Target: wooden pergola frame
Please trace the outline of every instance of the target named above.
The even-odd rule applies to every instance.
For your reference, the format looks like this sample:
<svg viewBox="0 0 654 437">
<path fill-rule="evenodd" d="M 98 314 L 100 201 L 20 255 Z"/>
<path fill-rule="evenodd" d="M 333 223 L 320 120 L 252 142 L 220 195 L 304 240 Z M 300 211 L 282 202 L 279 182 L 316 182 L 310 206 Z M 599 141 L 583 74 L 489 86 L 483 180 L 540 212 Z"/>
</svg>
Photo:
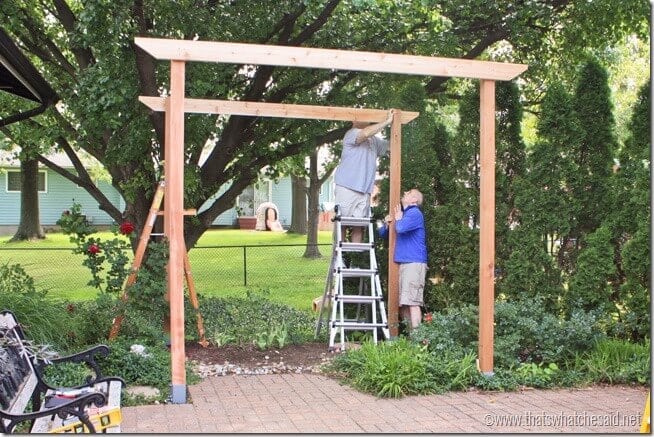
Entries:
<svg viewBox="0 0 654 437">
<path fill-rule="evenodd" d="M 495 203 L 495 80 L 512 80 L 527 69 L 527 65 L 517 64 L 371 52 L 235 43 L 147 38 L 137 37 L 134 43 L 156 59 L 171 61 L 169 97 L 140 96 L 139 100 L 153 110 L 165 112 L 165 151 L 164 176 L 166 180 L 164 202 L 164 230 L 169 242 L 169 261 L 167 271 L 167 291 L 170 303 L 170 325 L 172 388 L 172 403 L 186 403 L 186 391 L 184 331 L 183 266 L 185 252 L 183 218 L 185 214 L 183 201 L 184 147 L 184 112 L 330 120 L 380 122 L 386 118 L 388 112 L 383 110 L 199 99 L 185 99 L 185 63 L 191 61 L 350 70 L 430 76 L 459 77 L 480 80 L 480 196 L 479 371 L 488 374 L 493 374 L 494 265 Z M 390 152 L 390 206 L 400 202 L 400 177 L 401 125 L 409 122 L 420 114 L 412 112 L 398 111 L 391 125 Z M 398 266 L 393 261 L 395 233 L 391 228 L 389 243 L 389 286 L 388 319 L 392 336 L 397 336 L 398 316 Z"/>
</svg>

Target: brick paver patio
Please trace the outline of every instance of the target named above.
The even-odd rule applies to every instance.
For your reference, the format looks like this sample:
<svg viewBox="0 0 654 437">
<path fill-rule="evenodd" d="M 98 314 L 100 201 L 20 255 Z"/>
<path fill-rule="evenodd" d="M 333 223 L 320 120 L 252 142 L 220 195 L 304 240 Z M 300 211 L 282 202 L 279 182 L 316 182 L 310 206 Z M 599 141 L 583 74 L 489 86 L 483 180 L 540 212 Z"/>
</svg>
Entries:
<svg viewBox="0 0 654 437">
<path fill-rule="evenodd" d="M 123 407 L 122 433 L 320 433 L 459 433 L 501 433 L 549 432 L 586 433 L 594 432 L 613 433 L 639 432 L 648 388 L 614 386 L 577 389 L 531 390 L 504 393 L 490 392 L 457 392 L 441 395 L 415 396 L 398 399 L 380 399 L 357 391 L 322 375 L 312 374 L 284 374 L 280 375 L 238 375 L 209 377 L 189 388 L 192 403 Z"/>
</svg>

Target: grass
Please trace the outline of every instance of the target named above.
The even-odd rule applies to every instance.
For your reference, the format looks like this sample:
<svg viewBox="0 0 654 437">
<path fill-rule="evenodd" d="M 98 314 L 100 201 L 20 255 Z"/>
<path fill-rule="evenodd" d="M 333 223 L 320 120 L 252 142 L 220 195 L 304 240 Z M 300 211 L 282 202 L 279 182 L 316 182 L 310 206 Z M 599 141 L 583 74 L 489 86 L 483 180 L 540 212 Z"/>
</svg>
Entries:
<svg viewBox="0 0 654 437">
<path fill-rule="evenodd" d="M 306 235 L 225 229 L 207 231 L 189 253 L 193 278 L 198 294 L 205 296 L 245 296 L 247 290 L 267 290 L 271 300 L 300 309 L 311 309 L 311 300 L 323 294 L 331 249 L 327 246 L 319 247 L 323 257 L 319 259 L 307 259 L 303 257 L 304 247 L 292 246 L 246 248 L 247 262 L 247 286 L 244 285 L 243 246 L 290 245 L 302 245 L 306 243 Z M 90 272 L 81 264 L 85 256 L 72 254 L 73 244 L 69 242 L 68 236 L 58 233 L 48 233 L 46 239 L 41 241 L 9 243 L 9 236 L 0 242 L 0 259 L 4 262 L 21 264 L 30 276 L 34 277 L 37 288 L 49 290 L 49 296 L 75 301 L 93 299 L 98 291 L 86 284 L 91 278 Z M 320 231 L 319 244 L 331 244 L 331 231 Z M 106 241 L 115 237 L 111 232 L 101 232 L 93 235 Z M 230 249 L 223 246 L 239 246 Z M 72 250 L 55 250 L 65 248 Z"/>
</svg>

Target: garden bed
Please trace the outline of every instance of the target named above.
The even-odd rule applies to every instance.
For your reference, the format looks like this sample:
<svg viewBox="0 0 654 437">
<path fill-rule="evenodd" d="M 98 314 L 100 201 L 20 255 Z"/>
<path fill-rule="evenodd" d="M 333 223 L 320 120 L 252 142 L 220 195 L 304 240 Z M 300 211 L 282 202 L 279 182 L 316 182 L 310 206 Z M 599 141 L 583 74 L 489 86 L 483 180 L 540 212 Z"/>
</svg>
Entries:
<svg viewBox="0 0 654 437">
<path fill-rule="evenodd" d="M 274 348 L 262 350 L 253 345 L 236 345 L 230 344 L 219 347 L 211 345 L 203 347 L 193 341 L 186 344 L 186 354 L 188 359 L 196 362 L 195 369 L 201 377 L 213 375 L 238 374 L 296 373 L 309 372 L 315 373 L 320 371 L 320 366 L 331 359 L 333 354 L 328 352 L 326 343 L 316 343 L 290 344 L 282 348 Z"/>
</svg>

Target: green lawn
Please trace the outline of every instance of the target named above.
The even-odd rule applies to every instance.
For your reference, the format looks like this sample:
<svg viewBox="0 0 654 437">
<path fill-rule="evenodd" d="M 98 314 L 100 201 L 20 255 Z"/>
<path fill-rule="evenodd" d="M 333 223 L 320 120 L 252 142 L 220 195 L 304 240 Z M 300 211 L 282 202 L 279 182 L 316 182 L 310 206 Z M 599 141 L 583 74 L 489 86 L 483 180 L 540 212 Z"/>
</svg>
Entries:
<svg viewBox="0 0 654 437">
<path fill-rule="evenodd" d="M 235 230 L 208 230 L 190 253 L 192 272 L 197 292 L 203 296 L 244 296 L 247 290 L 268 290 L 270 299 L 301 309 L 311 309 L 311 300 L 323 294 L 331 249 L 328 245 L 319 247 L 324 258 L 312 260 L 302 257 L 307 236 L 293 234 Z M 49 296 L 70 300 L 93 299 L 98 292 L 86 283 L 92 278 L 87 268 L 82 265 L 84 255 L 74 255 L 71 250 L 60 250 L 64 248 L 72 249 L 73 245 L 64 234 L 47 234 L 45 241 L 8 243 L 9 236 L 0 241 L 0 262 L 20 263 L 35 280 L 38 289 L 49 289 Z M 331 244 L 331 232 L 319 232 L 319 244 Z M 245 249 L 247 260 L 247 279 L 244 278 L 243 246 L 249 246 Z M 93 235 L 104 239 L 113 239 L 114 235 L 108 232 Z M 268 247 L 268 245 L 301 245 L 293 246 Z"/>
</svg>

